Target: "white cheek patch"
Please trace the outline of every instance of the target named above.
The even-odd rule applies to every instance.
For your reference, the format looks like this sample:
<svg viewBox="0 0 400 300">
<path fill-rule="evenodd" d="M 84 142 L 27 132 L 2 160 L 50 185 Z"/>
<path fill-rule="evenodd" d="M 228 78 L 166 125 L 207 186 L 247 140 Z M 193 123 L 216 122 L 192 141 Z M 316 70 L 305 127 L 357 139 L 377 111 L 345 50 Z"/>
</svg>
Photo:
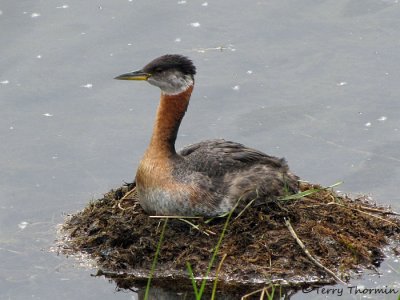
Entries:
<svg viewBox="0 0 400 300">
<path fill-rule="evenodd" d="M 195 83 L 194 82 L 192 76 L 188 75 L 183 75 L 182 77 L 182 74 L 178 72 L 171 72 L 168 76 L 161 81 L 162 80 L 157 80 L 152 77 L 149 78 L 148 81 L 151 84 L 157 86 L 161 89 L 164 94 L 169 95 L 175 95 L 181 93 L 186 90 L 191 86 Z"/>
<path fill-rule="evenodd" d="M 171 83 L 167 89 L 162 91 L 166 94 L 171 95 L 173 95 L 178 94 L 186 90 L 191 86 L 193 85 L 193 81 L 191 77 L 192 76 L 186 75 L 183 77 L 173 76 L 171 82 Z"/>
</svg>

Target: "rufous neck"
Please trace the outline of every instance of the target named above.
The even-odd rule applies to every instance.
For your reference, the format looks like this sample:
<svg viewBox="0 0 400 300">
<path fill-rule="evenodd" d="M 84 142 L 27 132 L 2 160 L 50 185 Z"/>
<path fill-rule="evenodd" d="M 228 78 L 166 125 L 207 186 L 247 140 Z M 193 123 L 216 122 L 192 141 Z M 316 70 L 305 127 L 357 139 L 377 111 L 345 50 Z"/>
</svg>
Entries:
<svg viewBox="0 0 400 300">
<path fill-rule="evenodd" d="M 185 91 L 175 95 L 170 95 L 162 93 L 159 105 L 157 111 L 155 123 L 148 151 L 149 150 L 158 155 L 166 154 L 168 155 L 176 153 L 175 148 L 175 143 L 180 124 L 188 106 L 193 87 L 193 85 L 188 87 Z"/>
</svg>

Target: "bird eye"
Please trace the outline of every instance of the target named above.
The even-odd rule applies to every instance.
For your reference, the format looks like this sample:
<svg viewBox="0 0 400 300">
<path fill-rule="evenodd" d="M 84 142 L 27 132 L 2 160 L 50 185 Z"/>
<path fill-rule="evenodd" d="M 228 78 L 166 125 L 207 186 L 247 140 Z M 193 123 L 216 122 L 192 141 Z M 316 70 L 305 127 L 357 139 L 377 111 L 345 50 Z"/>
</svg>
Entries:
<svg viewBox="0 0 400 300">
<path fill-rule="evenodd" d="M 161 68 L 156 68 L 155 71 L 155 73 L 160 73 L 164 70 Z"/>
</svg>

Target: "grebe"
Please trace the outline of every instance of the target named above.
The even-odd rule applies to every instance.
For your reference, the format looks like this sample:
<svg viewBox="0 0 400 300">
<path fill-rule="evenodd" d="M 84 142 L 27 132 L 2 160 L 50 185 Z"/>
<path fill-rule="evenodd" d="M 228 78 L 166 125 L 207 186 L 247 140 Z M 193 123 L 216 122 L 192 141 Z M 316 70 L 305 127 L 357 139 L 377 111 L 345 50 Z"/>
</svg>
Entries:
<svg viewBox="0 0 400 300">
<path fill-rule="evenodd" d="M 275 199 L 288 193 L 297 193 L 298 177 L 290 172 L 284 159 L 276 158 L 234 142 L 219 139 L 205 141 L 187 146 L 177 153 L 175 149 L 175 142 L 181 121 L 187 109 L 194 84 L 194 77 L 196 69 L 191 60 L 181 55 L 165 55 L 151 61 L 141 70 L 123 74 L 115 78 L 121 80 L 144 80 L 161 89 L 161 97 L 150 143 L 138 167 L 135 179 L 138 199 L 141 206 L 147 213 L 157 215 L 206 216 L 216 216 L 228 212 L 234 207 L 238 200 L 249 201 L 255 198 L 264 199 Z"/>
</svg>

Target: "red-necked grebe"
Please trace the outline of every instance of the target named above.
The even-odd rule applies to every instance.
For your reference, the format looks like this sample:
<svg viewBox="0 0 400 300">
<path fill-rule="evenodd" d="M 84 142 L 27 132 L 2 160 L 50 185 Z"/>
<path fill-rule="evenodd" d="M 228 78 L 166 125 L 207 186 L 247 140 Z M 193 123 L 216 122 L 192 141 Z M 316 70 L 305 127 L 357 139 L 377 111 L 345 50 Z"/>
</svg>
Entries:
<svg viewBox="0 0 400 300">
<path fill-rule="evenodd" d="M 216 216 L 230 211 L 234 206 L 239 198 L 243 201 L 249 201 L 257 197 L 261 199 L 274 199 L 287 193 L 296 193 L 298 184 L 298 178 L 290 172 L 284 159 L 276 158 L 234 142 L 222 140 L 210 140 L 190 145 L 178 152 L 175 149 L 175 142 L 181 121 L 187 109 L 194 84 L 194 77 L 196 69 L 191 60 L 181 55 L 164 55 L 150 62 L 141 70 L 121 75 L 115 78 L 122 80 L 144 80 L 161 89 L 161 98 L 150 143 L 139 165 L 136 175 L 136 186 L 139 203 L 147 213 L 158 215 L 203 216 Z"/>
</svg>

